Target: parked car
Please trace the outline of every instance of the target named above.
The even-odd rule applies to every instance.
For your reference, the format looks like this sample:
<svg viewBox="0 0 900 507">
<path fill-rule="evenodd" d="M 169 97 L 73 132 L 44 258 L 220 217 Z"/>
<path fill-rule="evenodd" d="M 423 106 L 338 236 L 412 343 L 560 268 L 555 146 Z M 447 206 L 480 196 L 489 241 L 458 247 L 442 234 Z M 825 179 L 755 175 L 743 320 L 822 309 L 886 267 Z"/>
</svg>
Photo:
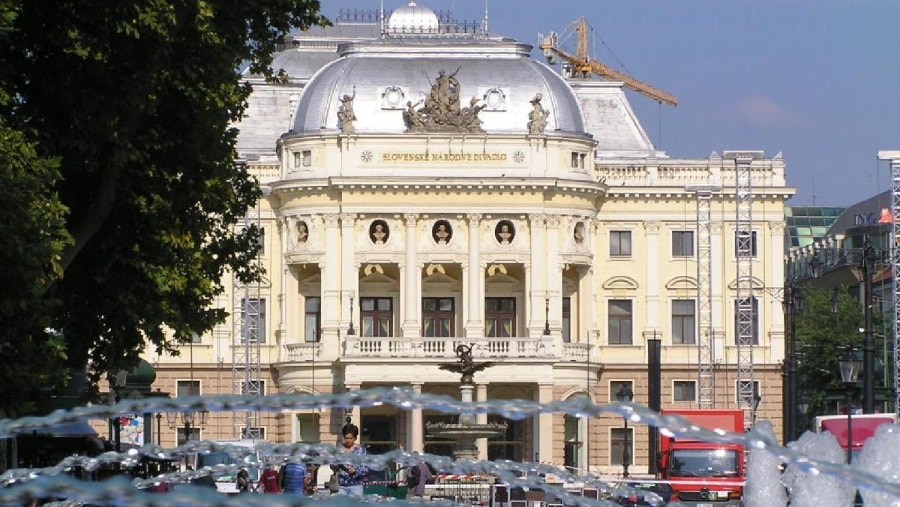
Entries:
<svg viewBox="0 0 900 507">
<path fill-rule="evenodd" d="M 675 493 L 671 485 L 665 482 L 637 481 L 621 481 L 610 485 L 609 492 L 611 496 L 610 500 L 620 505 L 628 507 L 653 506 L 665 506 L 671 501 Z"/>
</svg>

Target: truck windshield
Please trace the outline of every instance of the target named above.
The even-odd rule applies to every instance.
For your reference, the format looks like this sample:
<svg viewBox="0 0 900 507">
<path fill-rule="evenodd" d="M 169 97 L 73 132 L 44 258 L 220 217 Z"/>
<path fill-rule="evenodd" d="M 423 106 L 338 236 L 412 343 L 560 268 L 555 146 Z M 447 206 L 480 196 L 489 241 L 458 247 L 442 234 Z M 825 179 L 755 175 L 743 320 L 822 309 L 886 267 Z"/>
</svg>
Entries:
<svg viewBox="0 0 900 507">
<path fill-rule="evenodd" d="M 738 465 L 737 454 L 736 450 L 718 449 L 678 449 L 671 452 L 669 470 L 671 477 L 738 477 Z"/>
</svg>

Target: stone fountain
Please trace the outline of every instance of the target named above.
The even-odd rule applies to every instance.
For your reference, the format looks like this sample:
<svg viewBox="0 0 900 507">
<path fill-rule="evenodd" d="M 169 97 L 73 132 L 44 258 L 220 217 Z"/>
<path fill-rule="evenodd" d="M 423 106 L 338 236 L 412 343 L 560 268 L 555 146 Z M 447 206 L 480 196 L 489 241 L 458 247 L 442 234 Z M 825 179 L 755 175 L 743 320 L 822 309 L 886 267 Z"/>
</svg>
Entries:
<svg viewBox="0 0 900 507">
<path fill-rule="evenodd" d="M 506 423 L 499 423 L 477 424 L 475 414 L 462 413 L 456 423 L 428 423 L 425 430 L 428 435 L 436 438 L 455 441 L 453 456 L 455 460 L 478 460 L 478 451 L 474 441 L 480 438 L 487 438 L 500 435 L 508 429 Z M 459 387 L 462 404 L 471 404 L 473 400 L 474 382 L 474 373 L 485 369 L 495 363 L 485 362 L 475 363 L 472 356 L 472 345 L 458 344 L 454 350 L 458 358 L 456 362 L 439 364 L 440 369 L 461 374 Z"/>
</svg>

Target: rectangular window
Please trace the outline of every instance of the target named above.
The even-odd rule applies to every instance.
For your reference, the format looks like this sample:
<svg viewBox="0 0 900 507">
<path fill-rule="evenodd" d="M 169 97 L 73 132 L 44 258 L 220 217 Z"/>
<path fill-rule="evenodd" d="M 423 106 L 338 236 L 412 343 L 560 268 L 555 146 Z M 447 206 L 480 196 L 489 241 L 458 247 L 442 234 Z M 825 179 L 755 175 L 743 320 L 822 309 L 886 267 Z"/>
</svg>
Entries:
<svg viewBox="0 0 900 507">
<path fill-rule="evenodd" d="M 266 239 L 265 241 L 266 235 L 266 231 L 265 227 L 258 227 L 257 230 L 256 242 L 259 246 L 258 256 L 265 256 L 266 252 Z"/>
<path fill-rule="evenodd" d="M 516 336 L 516 309 L 515 298 L 508 298 L 490 297 L 485 299 L 485 337 L 512 337 Z"/>
<path fill-rule="evenodd" d="M 311 150 L 303 150 L 305 151 L 297 152 L 293 152 L 293 164 L 295 168 L 304 167 L 309 167 L 312 165 L 311 160 Z"/>
<path fill-rule="evenodd" d="M 241 396 L 265 396 L 265 380 L 246 380 L 241 382 Z"/>
<path fill-rule="evenodd" d="M 266 432 L 264 427 L 241 427 L 241 438 L 249 440 L 265 440 L 266 436 Z"/>
<path fill-rule="evenodd" d="M 632 249 L 631 240 L 631 231 L 610 231 L 610 256 L 627 257 L 631 256 Z"/>
<path fill-rule="evenodd" d="M 304 303 L 305 311 L 304 332 L 305 330 L 305 342 L 312 343 L 320 341 L 321 319 L 321 297 L 307 296 Z"/>
<path fill-rule="evenodd" d="M 491 415 L 488 420 L 491 423 L 506 423 L 507 427 L 503 434 L 488 439 L 488 460 L 509 460 L 517 462 L 523 461 L 524 457 L 523 445 L 525 433 L 525 426 L 524 421 L 509 419 L 501 416 Z"/>
<path fill-rule="evenodd" d="M 579 166 L 579 154 L 576 152 L 571 152 L 571 167 L 574 168 L 578 168 Z"/>
<path fill-rule="evenodd" d="M 694 257 L 694 235 L 693 231 L 672 231 L 672 253 L 673 257 Z"/>
<path fill-rule="evenodd" d="M 320 443 L 320 427 L 319 414 L 301 414 L 295 414 L 296 421 L 295 434 L 295 441 L 309 444 Z"/>
<path fill-rule="evenodd" d="M 448 297 L 446 298 L 423 298 L 423 337 L 450 337 L 454 336 L 455 330 L 455 311 L 453 298 Z"/>
<path fill-rule="evenodd" d="M 571 297 L 564 297 L 562 300 L 562 338 L 563 342 L 567 343 L 571 342 Z"/>
<path fill-rule="evenodd" d="M 735 402 L 738 407 L 741 407 L 740 392 L 740 381 L 735 381 L 734 388 L 735 398 Z M 752 397 L 760 397 L 760 382 L 755 379 L 752 383 Z"/>
<path fill-rule="evenodd" d="M 579 164 L 579 168 L 584 169 L 585 167 L 586 154 L 580 154 L 579 157 L 580 157 Z"/>
<path fill-rule="evenodd" d="M 362 429 L 363 446 L 364 445 L 368 454 L 384 454 L 396 450 L 398 446 L 397 423 L 397 415 L 363 415 L 360 426 Z"/>
<path fill-rule="evenodd" d="M 628 380 L 613 380 L 609 382 L 609 401 L 610 403 L 619 401 L 617 395 L 620 391 L 624 389 L 630 391 L 633 395 L 634 391 L 633 381 Z"/>
<path fill-rule="evenodd" d="M 696 343 L 696 307 L 694 300 L 672 300 L 672 344 L 692 344 Z"/>
<path fill-rule="evenodd" d="M 202 337 L 200 334 L 196 333 L 192 333 L 191 336 L 190 343 L 194 344 L 198 344 L 202 343 Z"/>
<path fill-rule="evenodd" d="M 176 386 L 176 397 L 200 396 L 200 380 L 178 380 Z"/>
<path fill-rule="evenodd" d="M 692 402 L 696 401 L 696 381 L 682 381 L 676 380 L 673 384 L 673 402 Z"/>
<path fill-rule="evenodd" d="M 610 428 L 610 446 L 609 461 L 608 465 L 613 466 L 620 466 L 626 463 L 630 465 L 633 460 L 634 436 L 633 428 L 629 427 L 627 431 L 623 428 Z M 627 456 L 625 452 L 627 448 Z"/>
<path fill-rule="evenodd" d="M 608 342 L 610 345 L 621 344 L 628 345 L 632 344 L 632 324 L 633 320 L 632 305 L 632 301 L 628 300 L 610 300 L 608 304 L 609 315 L 608 318 Z"/>
<path fill-rule="evenodd" d="M 759 322 L 758 301 L 756 297 L 750 297 L 735 301 L 735 345 L 759 345 Z"/>
<path fill-rule="evenodd" d="M 582 438 L 582 434 L 580 430 L 580 419 L 567 414 L 564 417 L 564 466 L 571 470 L 577 470 L 582 468 L 583 462 L 581 458 L 583 445 Z"/>
<path fill-rule="evenodd" d="M 362 337 L 389 337 L 393 336 L 392 331 L 393 317 L 392 302 L 392 298 L 388 297 L 363 297 L 360 301 L 360 308 L 362 327 Z"/>
<path fill-rule="evenodd" d="M 756 231 L 748 231 L 744 230 L 735 232 L 735 257 L 757 257 L 757 235 Z"/>
<path fill-rule="evenodd" d="M 242 321 L 238 324 L 241 326 L 241 343 L 266 343 L 266 298 L 243 298 L 241 304 L 241 317 Z"/>
</svg>

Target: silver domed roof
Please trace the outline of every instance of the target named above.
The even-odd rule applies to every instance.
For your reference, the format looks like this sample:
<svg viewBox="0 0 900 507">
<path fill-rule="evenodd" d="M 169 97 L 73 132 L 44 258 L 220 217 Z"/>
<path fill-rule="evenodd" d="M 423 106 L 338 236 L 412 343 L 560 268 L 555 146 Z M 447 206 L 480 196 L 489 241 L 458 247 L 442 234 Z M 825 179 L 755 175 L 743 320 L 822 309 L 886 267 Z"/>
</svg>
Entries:
<svg viewBox="0 0 900 507">
<path fill-rule="evenodd" d="M 426 7 L 418 6 L 414 0 L 411 0 L 407 6 L 401 7 L 393 11 L 388 21 L 388 29 L 392 31 L 437 31 L 439 24 L 438 16 L 430 9 Z"/>
<path fill-rule="evenodd" d="M 354 128 L 356 133 L 401 133 L 406 131 L 403 115 L 409 105 L 421 105 L 441 71 L 454 74 L 459 84 L 459 100 L 465 107 L 473 98 L 483 107 L 478 116 L 486 133 L 527 133 L 529 113 L 534 109 L 531 100 L 540 93 L 542 97 L 541 106 L 549 112 L 545 132 L 562 131 L 585 134 L 584 118 L 579 103 L 572 88 L 548 66 L 529 58 L 531 46 L 501 39 L 426 38 L 422 37 L 353 43 L 341 46 L 341 57 L 320 69 L 306 85 L 297 104 L 292 127 L 292 134 L 339 129 L 337 113 L 343 95 L 353 96 Z"/>
</svg>

